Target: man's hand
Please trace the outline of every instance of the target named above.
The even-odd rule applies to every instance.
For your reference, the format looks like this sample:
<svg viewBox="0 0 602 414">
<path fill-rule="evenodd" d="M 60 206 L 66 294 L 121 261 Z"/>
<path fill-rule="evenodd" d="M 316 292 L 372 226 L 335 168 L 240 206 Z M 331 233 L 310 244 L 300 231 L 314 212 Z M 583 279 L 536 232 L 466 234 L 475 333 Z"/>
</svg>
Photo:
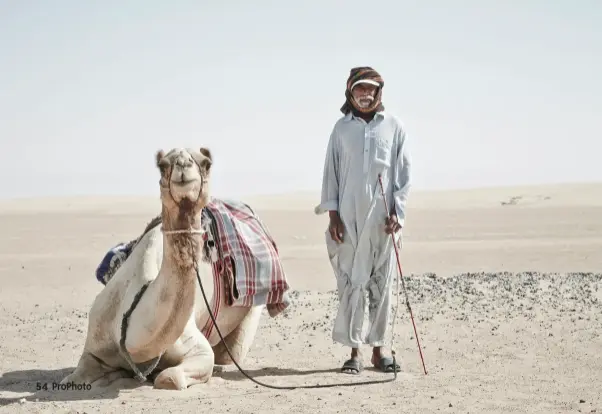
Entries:
<svg viewBox="0 0 602 414">
<path fill-rule="evenodd" d="M 399 224 L 397 216 L 394 212 L 388 217 L 387 218 L 385 224 L 385 232 L 388 234 L 392 234 L 397 232 L 403 227 Z"/>
<path fill-rule="evenodd" d="M 330 235 L 333 240 L 338 243 L 342 243 L 343 241 L 344 230 L 344 226 L 337 211 L 330 211 L 329 214 L 330 218 L 329 227 L 328 227 Z"/>
</svg>

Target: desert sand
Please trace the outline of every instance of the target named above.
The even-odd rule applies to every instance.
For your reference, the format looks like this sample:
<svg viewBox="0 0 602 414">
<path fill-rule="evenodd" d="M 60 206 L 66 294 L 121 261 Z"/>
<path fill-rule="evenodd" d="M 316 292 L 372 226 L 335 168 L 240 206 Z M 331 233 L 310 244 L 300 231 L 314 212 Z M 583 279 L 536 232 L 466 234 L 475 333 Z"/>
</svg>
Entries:
<svg viewBox="0 0 602 414">
<path fill-rule="evenodd" d="M 240 374 L 234 365 L 222 368 L 208 383 L 180 391 L 160 391 L 126 378 L 103 392 L 37 391 L 36 384 L 58 382 L 75 368 L 85 341 L 88 308 L 102 287 L 93 272 L 109 247 L 136 237 L 159 208 L 159 197 L 39 199 L 0 202 L 0 307 L 0 412 L 31 413 L 143 413 L 223 413 L 342 413 L 347 410 L 364 413 L 529 413 L 602 412 L 602 184 L 563 185 L 412 193 L 401 255 L 403 271 L 424 354 L 428 375 L 424 375 L 403 294 L 395 329 L 395 346 L 402 371 L 395 382 L 374 385 L 286 391 L 260 387 Z M 348 351 L 332 343 L 330 330 L 337 304 L 334 279 L 325 252 L 324 240 L 327 218 L 313 213 L 318 193 L 246 198 L 258 212 L 277 241 L 295 300 L 290 310 L 275 319 L 265 315 L 248 358 L 241 365 L 258 380 L 275 385 L 327 384 L 391 378 L 368 368 L 358 377 L 338 373 Z M 364 349 L 365 362 L 369 367 L 369 348 Z"/>
</svg>

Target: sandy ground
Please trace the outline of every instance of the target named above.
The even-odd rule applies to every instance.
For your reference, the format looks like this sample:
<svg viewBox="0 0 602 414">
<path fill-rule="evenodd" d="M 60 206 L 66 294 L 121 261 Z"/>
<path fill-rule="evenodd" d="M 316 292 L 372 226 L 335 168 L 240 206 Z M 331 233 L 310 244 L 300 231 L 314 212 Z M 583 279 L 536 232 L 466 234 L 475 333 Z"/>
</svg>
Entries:
<svg viewBox="0 0 602 414">
<path fill-rule="evenodd" d="M 75 367 L 84 343 L 88 308 L 102 287 L 95 279 L 93 271 L 106 251 L 114 243 L 135 238 L 158 208 L 158 198 L 22 200 L 0 203 L 0 307 L 0 412 L 35 413 L 157 412 L 304 413 L 342 413 L 348 410 L 365 413 L 535 413 L 602 412 L 602 184 L 586 184 L 427 193 L 416 192 L 412 195 L 402 254 L 402 265 L 429 375 L 424 375 L 407 309 L 402 305 L 396 327 L 396 349 L 403 370 L 395 382 L 373 385 L 287 391 L 259 387 L 241 375 L 233 365 L 216 374 L 208 383 L 179 392 L 154 390 L 150 384 L 139 385 L 133 380 L 122 380 L 103 393 L 38 391 L 35 384 L 58 382 Z M 250 355 L 242 364 L 257 380 L 276 385 L 324 384 L 391 378 L 369 369 L 360 376 L 347 376 L 337 372 L 348 351 L 331 342 L 330 329 L 337 305 L 334 280 L 326 258 L 323 237 L 327 217 L 312 215 L 317 194 L 248 199 L 257 209 L 278 242 L 296 301 L 292 309 L 278 318 L 264 317 Z"/>
</svg>

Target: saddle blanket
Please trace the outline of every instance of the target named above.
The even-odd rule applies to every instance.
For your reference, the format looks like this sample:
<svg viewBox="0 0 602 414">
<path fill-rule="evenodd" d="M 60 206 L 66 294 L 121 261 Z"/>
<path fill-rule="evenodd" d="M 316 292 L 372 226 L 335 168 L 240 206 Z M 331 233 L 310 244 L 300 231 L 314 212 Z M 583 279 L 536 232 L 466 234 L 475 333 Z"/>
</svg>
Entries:
<svg viewBox="0 0 602 414">
<path fill-rule="evenodd" d="M 215 284 L 215 292 L 221 291 L 220 284 L 226 289 L 226 303 L 230 306 L 250 307 L 256 305 L 265 305 L 271 317 L 275 317 L 287 308 L 291 303 L 288 293 L 289 287 L 276 245 L 267 228 L 254 212 L 247 204 L 237 201 L 212 198 L 208 205 L 202 210 L 203 220 L 208 231 L 208 239 L 205 243 L 205 256 L 212 258 Z M 161 223 L 161 217 L 154 217 L 140 237 L 127 243 L 120 243 L 110 248 L 96 269 L 96 279 L 105 285 L 129 256 L 136 245 L 147 232 Z"/>
</svg>

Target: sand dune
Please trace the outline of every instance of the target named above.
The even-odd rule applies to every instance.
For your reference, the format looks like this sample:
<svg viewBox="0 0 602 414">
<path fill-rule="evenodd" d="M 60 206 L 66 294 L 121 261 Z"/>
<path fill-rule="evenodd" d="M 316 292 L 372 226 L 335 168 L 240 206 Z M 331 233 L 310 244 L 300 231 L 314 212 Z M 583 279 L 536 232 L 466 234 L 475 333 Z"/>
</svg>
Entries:
<svg viewBox="0 0 602 414">
<path fill-rule="evenodd" d="M 159 391 L 127 379 L 103 393 L 36 391 L 36 383 L 58 381 L 74 368 L 83 346 L 90 304 L 102 287 L 94 278 L 94 269 L 110 245 L 136 237 L 159 208 L 158 197 L 132 197 L 31 199 L 0 202 L 0 278 L 1 334 L 0 351 L 0 412 L 33 413 L 84 412 L 197 412 L 266 413 L 271 411 L 336 413 L 351 410 L 366 413 L 491 413 L 522 412 L 535 413 L 602 412 L 602 183 L 412 193 L 401 259 L 429 374 L 424 377 L 407 311 L 402 305 L 396 328 L 396 346 L 403 370 L 396 383 L 312 390 L 281 391 L 258 387 L 230 366 L 215 374 L 209 383 L 180 392 Z M 344 382 L 383 378 L 383 374 L 368 370 L 359 377 L 343 376 L 337 372 L 347 352 L 330 341 L 330 329 L 336 306 L 335 286 L 323 244 L 327 217 L 312 214 L 319 194 L 300 194 L 245 198 L 264 220 L 277 240 L 296 300 L 292 310 L 274 320 L 265 315 L 249 358 L 242 363 L 258 380 L 277 385 Z"/>
</svg>

